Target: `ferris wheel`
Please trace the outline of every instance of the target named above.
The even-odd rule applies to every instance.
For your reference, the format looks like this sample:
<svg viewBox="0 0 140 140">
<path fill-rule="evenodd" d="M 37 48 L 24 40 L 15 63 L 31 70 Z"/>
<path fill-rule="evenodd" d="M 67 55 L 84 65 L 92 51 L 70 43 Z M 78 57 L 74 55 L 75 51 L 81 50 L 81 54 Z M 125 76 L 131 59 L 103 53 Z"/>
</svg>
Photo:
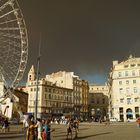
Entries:
<svg viewBox="0 0 140 140">
<path fill-rule="evenodd" d="M 19 82 L 22 78 L 26 67 L 28 55 L 28 41 L 26 25 L 25 24 L 22 13 L 18 4 L 17 0 L 0 0 L 0 80 L 3 80 L 8 87 L 9 88 L 16 88 Z"/>
</svg>

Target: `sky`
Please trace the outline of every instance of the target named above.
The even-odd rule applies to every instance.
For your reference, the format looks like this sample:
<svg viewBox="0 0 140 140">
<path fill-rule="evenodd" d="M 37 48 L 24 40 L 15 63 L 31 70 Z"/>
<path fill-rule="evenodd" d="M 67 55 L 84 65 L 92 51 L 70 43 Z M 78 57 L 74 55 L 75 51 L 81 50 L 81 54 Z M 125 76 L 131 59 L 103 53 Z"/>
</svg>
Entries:
<svg viewBox="0 0 140 140">
<path fill-rule="evenodd" d="M 20 6 L 24 17 L 27 28 L 28 33 L 29 45 L 29 54 L 27 68 L 23 79 L 27 79 L 27 74 L 32 64 L 36 66 L 37 62 L 38 50 L 39 42 L 41 39 L 41 51 L 40 70 L 41 76 L 62 70 L 68 71 L 72 71 L 82 79 L 87 80 L 91 83 L 100 83 L 102 84 L 106 82 L 108 74 L 112 65 L 112 60 L 117 60 L 121 61 L 126 60 L 131 53 L 135 57 L 140 57 L 140 1 L 138 0 L 72 0 L 18 0 Z"/>
</svg>

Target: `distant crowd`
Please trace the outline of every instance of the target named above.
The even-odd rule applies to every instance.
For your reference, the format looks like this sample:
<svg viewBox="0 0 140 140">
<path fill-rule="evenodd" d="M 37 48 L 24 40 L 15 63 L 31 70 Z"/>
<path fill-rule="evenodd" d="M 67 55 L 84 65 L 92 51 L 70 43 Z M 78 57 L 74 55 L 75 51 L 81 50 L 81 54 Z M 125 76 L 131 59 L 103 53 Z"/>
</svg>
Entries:
<svg viewBox="0 0 140 140">
<path fill-rule="evenodd" d="M 25 118 L 23 122 L 23 126 L 24 132 L 25 140 L 35 140 L 36 136 L 37 138 L 37 140 L 51 140 L 51 132 L 55 131 L 56 130 L 51 128 L 51 123 L 64 124 L 66 124 L 67 125 L 66 130 L 67 128 L 66 133 L 66 138 L 67 140 L 70 136 L 71 140 L 73 135 L 73 130 L 74 128 L 75 136 L 76 137 L 78 136 L 79 126 L 79 120 L 77 119 L 50 119 L 52 118 L 46 119 L 37 119 L 37 121 L 38 122 L 34 123 L 33 118 L 29 117 L 27 118 Z"/>
</svg>

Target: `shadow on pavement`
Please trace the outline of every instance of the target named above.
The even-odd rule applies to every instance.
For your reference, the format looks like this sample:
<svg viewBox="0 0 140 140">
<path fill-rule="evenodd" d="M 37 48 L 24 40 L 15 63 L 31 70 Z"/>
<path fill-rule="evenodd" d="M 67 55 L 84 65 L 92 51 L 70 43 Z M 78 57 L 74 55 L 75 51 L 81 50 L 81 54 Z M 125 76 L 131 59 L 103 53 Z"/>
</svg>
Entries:
<svg viewBox="0 0 140 140">
<path fill-rule="evenodd" d="M 109 134 L 114 132 L 105 132 L 107 133 L 102 133 L 96 134 L 85 136 L 81 137 L 79 135 L 77 139 L 76 137 L 75 140 L 87 138 L 96 136 Z"/>
<path fill-rule="evenodd" d="M 85 136 L 79 136 L 79 134 L 77 138 L 73 138 L 72 140 L 78 140 L 92 137 L 102 135 L 104 135 L 109 134 L 114 132 L 105 132 L 107 133 L 102 133 L 96 134 Z M 61 135 L 63 138 L 65 136 L 66 137 L 66 135 Z M 58 136 L 54 136 L 56 137 L 60 137 L 60 135 Z M 67 139 L 65 138 L 61 140 L 65 140 Z M 71 140 L 69 137 L 67 140 Z"/>
</svg>

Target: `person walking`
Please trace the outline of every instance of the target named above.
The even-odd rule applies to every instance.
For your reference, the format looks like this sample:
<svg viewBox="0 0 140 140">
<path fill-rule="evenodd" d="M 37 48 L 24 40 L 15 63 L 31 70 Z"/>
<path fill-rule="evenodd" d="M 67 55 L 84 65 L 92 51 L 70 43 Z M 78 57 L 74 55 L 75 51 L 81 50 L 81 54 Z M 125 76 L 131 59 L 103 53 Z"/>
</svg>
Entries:
<svg viewBox="0 0 140 140">
<path fill-rule="evenodd" d="M 69 121 L 67 125 L 67 132 L 66 139 L 68 140 L 68 137 L 70 133 L 70 135 L 72 140 L 72 134 L 73 122 L 71 121 Z"/>
<path fill-rule="evenodd" d="M 42 135 L 41 137 L 42 133 L 42 128 L 43 130 L 42 126 L 41 119 L 37 119 L 37 123 L 35 127 L 37 127 L 37 134 L 38 140 L 42 140 Z"/>
<path fill-rule="evenodd" d="M 29 126 L 30 121 L 28 117 L 26 116 L 24 116 L 23 125 L 24 137 L 25 140 L 26 140 L 27 131 Z"/>
<path fill-rule="evenodd" d="M 75 130 L 75 138 L 79 137 L 78 136 L 79 126 L 79 122 L 77 118 L 75 121 L 74 119 L 73 126 Z"/>
<path fill-rule="evenodd" d="M 46 140 L 51 140 L 51 132 L 55 131 L 55 129 L 51 129 L 51 125 L 50 124 L 51 120 L 50 119 L 46 120 L 43 130 L 44 129 L 45 129 L 46 135 Z"/>
<path fill-rule="evenodd" d="M 27 133 L 26 140 L 35 140 L 35 129 L 36 127 L 33 121 L 31 121 L 31 123 L 28 128 L 27 131 Z"/>
</svg>

